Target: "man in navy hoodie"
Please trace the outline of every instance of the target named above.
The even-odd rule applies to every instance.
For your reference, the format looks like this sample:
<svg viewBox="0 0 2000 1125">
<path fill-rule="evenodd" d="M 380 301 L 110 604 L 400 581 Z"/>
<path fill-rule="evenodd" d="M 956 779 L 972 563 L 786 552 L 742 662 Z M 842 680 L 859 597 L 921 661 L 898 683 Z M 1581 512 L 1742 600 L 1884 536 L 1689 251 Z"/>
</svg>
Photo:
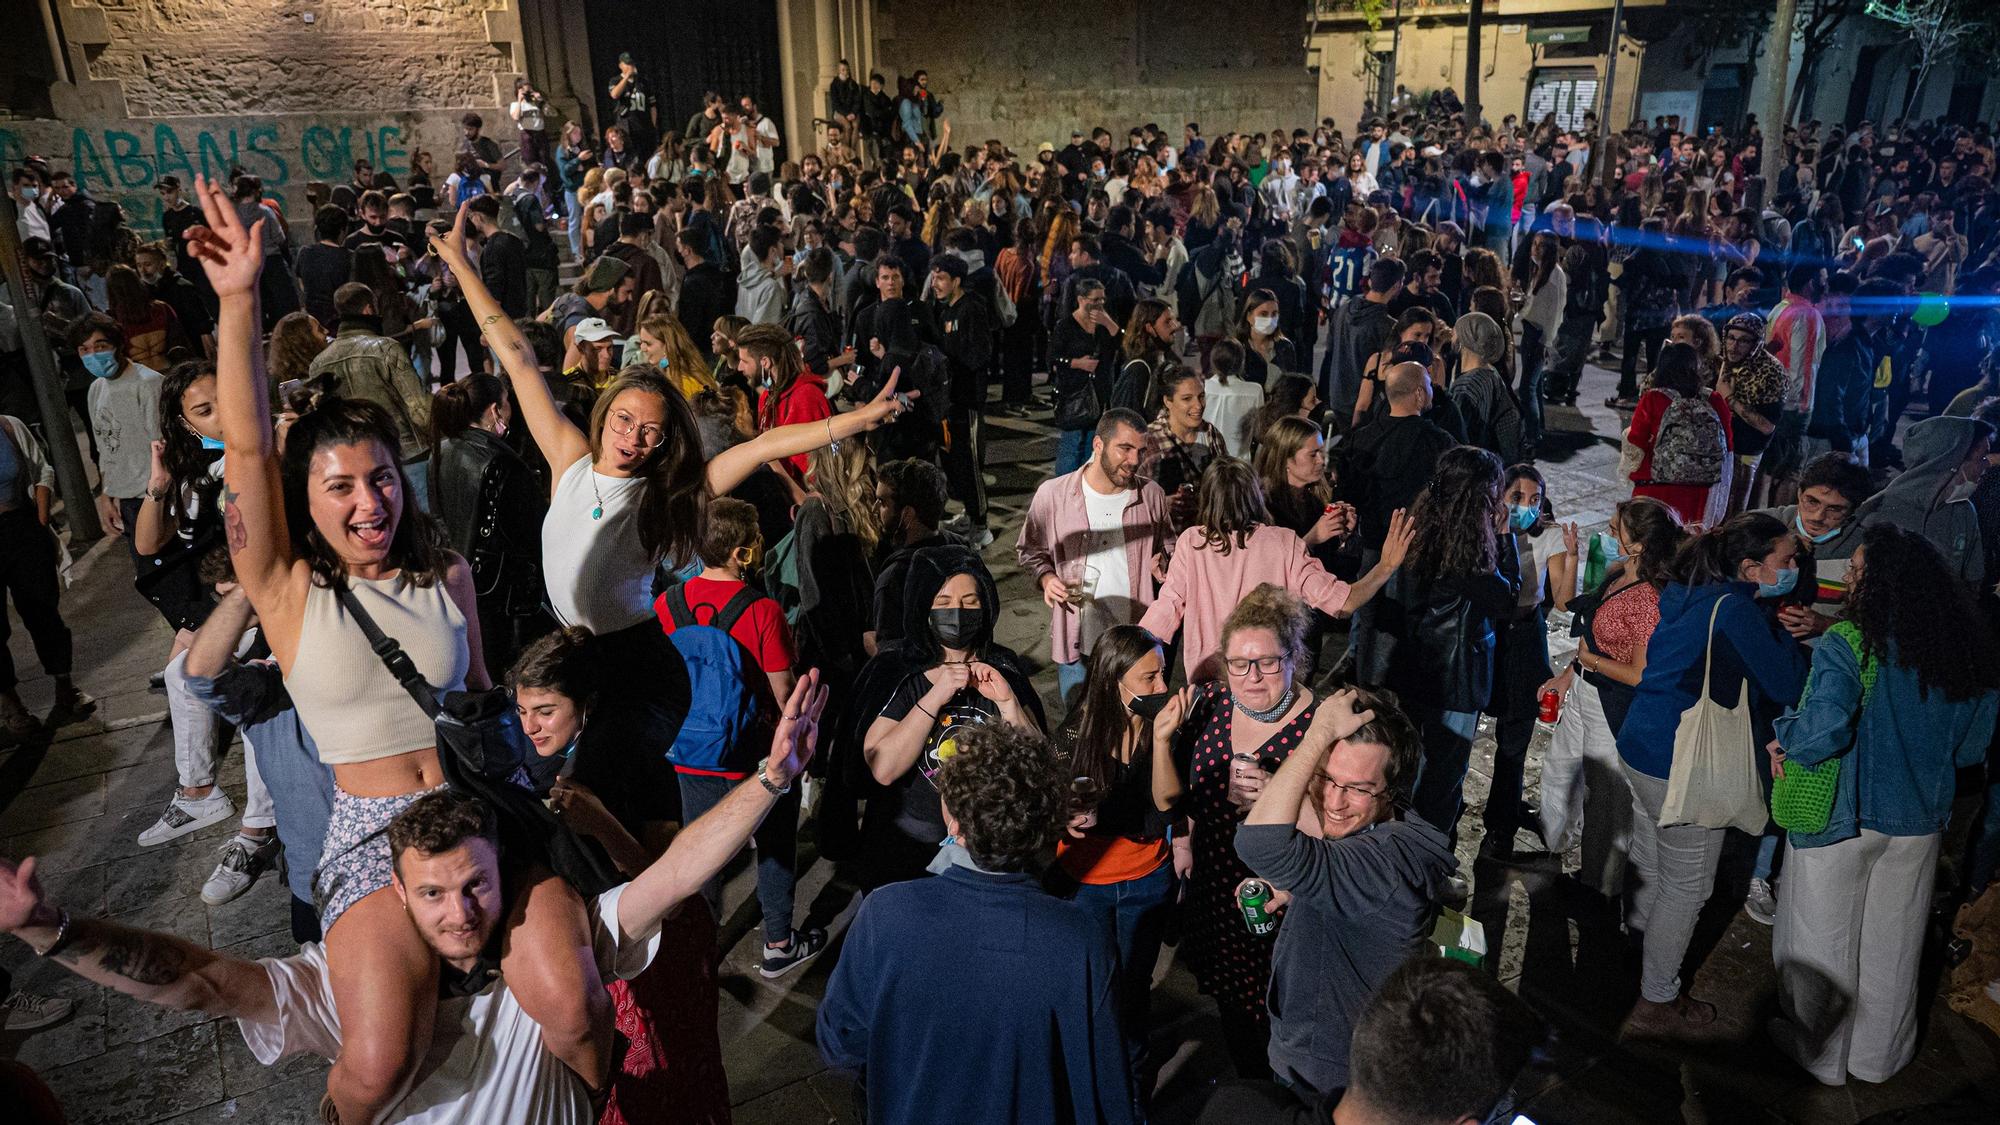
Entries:
<svg viewBox="0 0 2000 1125">
<path fill-rule="evenodd" d="M 871 1121 L 960 1125 L 1081 1122 L 1120 1125 L 1136 1120 L 1117 1015 L 1115 951 L 1107 933 L 1082 908 L 1044 893 L 1030 866 L 1053 848 L 1065 817 L 1068 773 L 1040 735 L 994 724 L 961 735 L 936 779 L 949 838 L 932 867 L 937 877 L 891 884 L 867 896 L 854 920 L 818 1011 L 817 1038 L 828 1065 L 861 1073 Z"/>
</svg>

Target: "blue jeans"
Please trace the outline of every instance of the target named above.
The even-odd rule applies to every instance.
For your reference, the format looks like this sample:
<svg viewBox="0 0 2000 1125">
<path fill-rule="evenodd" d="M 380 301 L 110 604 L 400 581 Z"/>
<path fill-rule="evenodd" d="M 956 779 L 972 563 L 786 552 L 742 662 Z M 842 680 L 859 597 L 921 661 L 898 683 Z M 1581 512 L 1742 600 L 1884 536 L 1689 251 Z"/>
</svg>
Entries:
<svg viewBox="0 0 2000 1125">
<path fill-rule="evenodd" d="M 1059 476 L 1068 474 L 1082 467 L 1089 457 L 1095 430 L 1059 431 L 1055 462 L 1055 475 Z"/>
<path fill-rule="evenodd" d="M 1118 1003 L 1127 1059 L 1138 1090 L 1143 1090 L 1142 1079 L 1148 1034 L 1151 978 L 1160 953 L 1167 917 L 1175 898 L 1176 884 L 1171 858 L 1147 876 L 1112 884 L 1079 884 L 1073 900 L 1093 913 L 1113 940 L 1119 953 Z"/>
<path fill-rule="evenodd" d="M 791 940 L 797 860 L 796 844 L 801 795 L 795 787 L 792 793 L 779 799 L 752 837 L 756 847 L 757 893 L 762 912 L 762 926 L 767 945 L 781 945 Z M 682 773 L 678 775 L 685 824 L 689 824 L 718 804 L 741 782 L 726 778 Z M 719 922 L 724 917 L 721 911 L 722 876 L 718 875 L 702 888 L 702 894 Z"/>
<path fill-rule="evenodd" d="M 1073 662 L 1057 664 L 1059 694 L 1067 710 L 1070 691 L 1086 682 L 1086 662 L 1082 659 Z"/>
<path fill-rule="evenodd" d="M 1538 327 L 1531 324 L 1524 326 L 1518 349 L 1520 368 L 1517 396 L 1523 423 L 1523 441 L 1530 450 L 1539 445 L 1544 431 L 1544 415 L 1542 397 L 1542 386 L 1547 349 L 1543 331 Z"/>
<path fill-rule="evenodd" d="M 409 482 L 411 493 L 409 499 L 417 509 L 427 514 L 430 510 L 431 499 L 429 495 L 428 480 L 429 458 L 427 457 L 406 463 L 402 466 L 404 475 Z"/>
</svg>

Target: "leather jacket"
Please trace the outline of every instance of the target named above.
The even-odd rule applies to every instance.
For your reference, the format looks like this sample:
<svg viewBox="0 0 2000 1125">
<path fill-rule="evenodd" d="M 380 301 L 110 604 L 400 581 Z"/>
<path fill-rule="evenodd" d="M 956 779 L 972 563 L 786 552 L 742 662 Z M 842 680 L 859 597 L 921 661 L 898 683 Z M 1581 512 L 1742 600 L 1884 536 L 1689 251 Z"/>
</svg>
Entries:
<svg viewBox="0 0 2000 1125">
<path fill-rule="evenodd" d="M 1512 535 L 1501 535 L 1497 570 L 1489 573 L 1424 582 L 1412 578 L 1407 567 L 1397 570 L 1369 608 L 1371 620 L 1356 644 L 1356 676 L 1363 685 L 1393 689 L 1406 704 L 1428 710 L 1479 712 L 1490 704 L 1495 678 L 1496 621 L 1515 607 L 1520 584 L 1517 550 Z"/>
<path fill-rule="evenodd" d="M 536 611 L 542 602 L 541 527 L 547 506 L 544 489 L 527 463 L 504 440 L 486 430 L 470 428 L 440 444 L 430 467 L 431 512 L 445 525 L 448 542 L 472 567 L 476 595 L 483 609 L 523 617 Z"/>
</svg>

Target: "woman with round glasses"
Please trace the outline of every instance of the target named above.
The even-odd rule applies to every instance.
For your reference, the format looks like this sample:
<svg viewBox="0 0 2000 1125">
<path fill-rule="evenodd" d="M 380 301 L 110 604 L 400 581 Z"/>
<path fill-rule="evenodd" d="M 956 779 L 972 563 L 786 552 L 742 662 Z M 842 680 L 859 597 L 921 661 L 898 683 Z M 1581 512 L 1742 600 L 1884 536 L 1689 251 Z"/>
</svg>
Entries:
<svg viewBox="0 0 2000 1125">
<path fill-rule="evenodd" d="M 658 623 L 653 607 L 652 576 L 662 560 L 676 567 L 694 557 L 710 498 L 731 492 L 759 467 L 870 430 L 907 407 L 896 395 L 894 375 L 867 406 L 822 420 L 773 428 L 704 462 L 694 414 L 678 387 L 656 367 L 633 367 L 618 373 L 598 396 L 587 435 L 562 414 L 526 338 L 489 292 L 466 253 L 464 208 L 448 236 L 431 238 L 431 246 L 458 278 L 470 308 L 511 379 L 515 406 L 556 477 L 543 530 L 543 569 L 550 602 L 563 625 L 588 627 L 596 635 L 602 667 L 614 670 L 602 686 L 602 703 L 579 744 L 578 754 L 666 754 L 679 728 L 689 697 L 684 664 Z"/>
<path fill-rule="evenodd" d="M 1215 999 L 1225 1030 L 1225 1039 L 1240 1076 L 1268 1075 L 1269 1022 L 1265 1004 L 1274 935 L 1251 934 L 1236 901 L 1237 886 L 1252 875 L 1234 850 L 1236 831 L 1271 775 L 1301 740 L 1312 719 L 1316 699 L 1296 677 L 1306 656 L 1307 610 L 1300 601 L 1278 586 L 1264 583 L 1245 596 L 1222 624 L 1218 662 L 1226 677 L 1185 688 L 1167 703 L 1153 723 L 1154 760 L 1169 759 L 1175 768 L 1155 771 L 1155 803 L 1162 808 L 1180 807 L 1190 822 L 1192 858 L 1181 951 L 1189 959 L 1203 992 Z"/>
</svg>

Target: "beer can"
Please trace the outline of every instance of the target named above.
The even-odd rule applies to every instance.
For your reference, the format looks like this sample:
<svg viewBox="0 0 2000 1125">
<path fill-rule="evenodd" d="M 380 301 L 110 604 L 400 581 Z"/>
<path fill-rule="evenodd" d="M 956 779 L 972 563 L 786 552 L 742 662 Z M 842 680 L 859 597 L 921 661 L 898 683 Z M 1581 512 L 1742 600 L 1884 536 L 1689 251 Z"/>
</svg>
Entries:
<svg viewBox="0 0 2000 1125">
<path fill-rule="evenodd" d="M 1539 698 L 1539 718 L 1541 722 L 1553 725 L 1560 720 L 1561 696 L 1559 692 L 1552 688 L 1543 691 Z"/>
<path fill-rule="evenodd" d="M 1251 933 L 1262 936 L 1273 933 L 1277 927 L 1277 919 L 1266 909 L 1273 897 L 1269 885 L 1260 880 L 1252 879 L 1244 882 L 1238 894 L 1239 906 Z"/>
</svg>

